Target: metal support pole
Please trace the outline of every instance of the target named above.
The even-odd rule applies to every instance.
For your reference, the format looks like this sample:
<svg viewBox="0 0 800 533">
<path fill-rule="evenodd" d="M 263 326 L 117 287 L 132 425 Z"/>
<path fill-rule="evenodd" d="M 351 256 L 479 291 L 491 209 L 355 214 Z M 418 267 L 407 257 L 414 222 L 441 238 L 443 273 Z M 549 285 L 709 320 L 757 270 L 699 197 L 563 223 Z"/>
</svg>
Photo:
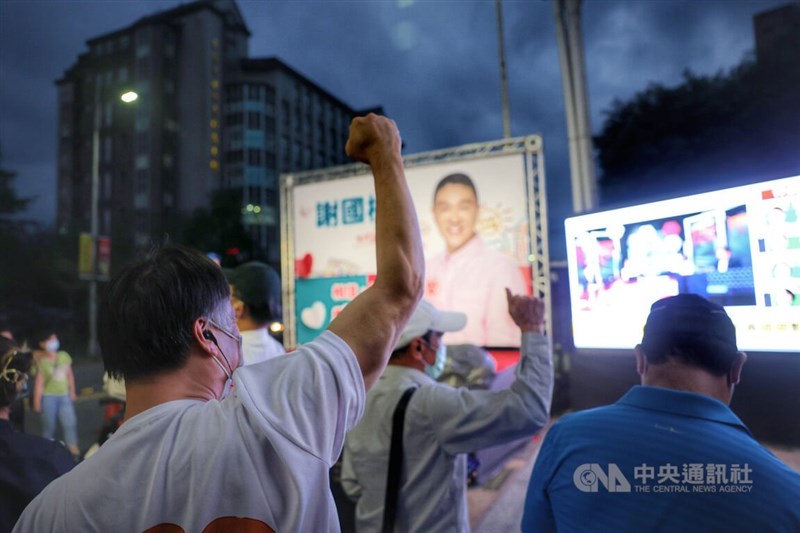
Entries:
<svg viewBox="0 0 800 533">
<path fill-rule="evenodd" d="M 101 101 L 100 86 L 97 78 L 95 78 L 94 113 L 93 119 L 92 150 L 91 185 L 91 213 L 90 230 L 92 241 L 92 271 L 89 286 L 89 332 L 88 353 L 91 358 L 99 355 L 97 339 L 97 272 L 96 257 L 99 228 L 98 220 L 99 200 L 99 173 L 100 151 L 100 134 L 102 107 Z"/>
<path fill-rule="evenodd" d="M 496 0 L 496 10 L 498 29 L 499 53 L 499 58 L 501 85 L 501 105 L 503 125 L 503 137 L 507 139 L 511 137 L 510 116 L 507 82 L 506 63 L 505 56 L 503 23 L 502 8 L 502 0 Z"/>
<path fill-rule="evenodd" d="M 568 131 L 573 207 L 575 214 L 596 208 L 597 203 L 597 190 L 593 159 L 593 153 L 583 51 L 582 31 L 580 21 L 580 0 L 553 0 L 556 23 L 556 34 L 560 57 Z"/>
</svg>

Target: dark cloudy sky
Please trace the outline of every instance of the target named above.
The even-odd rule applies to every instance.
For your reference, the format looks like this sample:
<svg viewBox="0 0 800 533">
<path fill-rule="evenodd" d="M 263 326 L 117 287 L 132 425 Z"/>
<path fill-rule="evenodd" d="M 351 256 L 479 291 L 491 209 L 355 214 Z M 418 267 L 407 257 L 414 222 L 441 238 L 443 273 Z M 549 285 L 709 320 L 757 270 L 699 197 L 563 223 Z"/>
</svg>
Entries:
<svg viewBox="0 0 800 533">
<path fill-rule="evenodd" d="M 356 109 L 379 105 L 397 121 L 410 153 L 502 138 L 495 0 L 392 0 L 264 1 L 242 0 L 238 3 L 251 32 L 250 53 L 253 57 L 277 56 Z M 56 91 L 54 83 L 85 49 L 85 40 L 132 24 L 137 18 L 180 4 L 174 0 L 123 1 L 109 0 L 0 0 L 0 140 L 3 167 L 17 171 L 17 187 L 21 194 L 37 196 L 31 216 L 50 225 L 55 217 Z M 603 113 L 615 98 L 626 99 L 652 83 L 677 85 L 685 68 L 703 75 L 729 69 L 754 50 L 752 15 L 787 3 L 791 0 L 584 0 L 583 23 L 592 126 L 595 133 L 602 127 Z M 544 142 L 553 238 L 561 239 L 560 220 L 571 212 L 566 126 L 552 2 L 546 0 L 504 0 L 504 17 L 512 135 L 542 134 Z M 554 256 L 563 256 L 563 243 L 552 242 Z"/>
</svg>

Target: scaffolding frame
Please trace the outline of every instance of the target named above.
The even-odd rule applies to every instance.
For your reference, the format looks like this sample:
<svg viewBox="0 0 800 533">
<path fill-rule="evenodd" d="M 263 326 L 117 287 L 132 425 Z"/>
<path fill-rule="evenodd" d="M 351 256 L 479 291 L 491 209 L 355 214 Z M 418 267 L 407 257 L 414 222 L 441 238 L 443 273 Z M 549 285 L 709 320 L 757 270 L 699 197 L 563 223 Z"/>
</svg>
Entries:
<svg viewBox="0 0 800 533">
<path fill-rule="evenodd" d="M 481 159 L 502 155 L 525 154 L 526 204 L 527 208 L 533 295 L 543 300 L 545 307 L 545 329 L 547 335 L 552 336 L 552 307 L 547 215 L 547 201 L 542 138 L 538 134 L 481 143 L 475 143 L 406 156 L 403 159 L 405 169 L 434 164 Z M 294 188 L 307 184 L 345 179 L 351 177 L 371 174 L 369 166 L 360 162 L 322 169 L 282 174 L 280 180 L 281 271 L 283 296 L 284 342 L 288 348 L 297 344 L 294 229 L 291 219 L 294 210 Z"/>
</svg>

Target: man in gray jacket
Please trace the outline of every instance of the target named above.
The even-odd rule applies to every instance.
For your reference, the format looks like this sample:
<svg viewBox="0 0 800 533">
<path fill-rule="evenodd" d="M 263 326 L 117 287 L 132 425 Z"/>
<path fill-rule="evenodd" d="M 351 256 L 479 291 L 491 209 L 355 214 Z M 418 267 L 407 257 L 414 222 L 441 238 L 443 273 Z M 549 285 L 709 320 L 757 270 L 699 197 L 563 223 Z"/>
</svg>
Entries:
<svg viewBox="0 0 800 533">
<path fill-rule="evenodd" d="M 462 313 L 442 312 L 426 301 L 420 303 L 397 342 L 386 369 L 376 385 L 368 394 L 364 418 L 346 437 L 341 483 L 345 491 L 356 503 L 356 525 L 359 532 L 380 531 L 383 520 L 393 414 L 403 393 L 410 388 L 417 387 L 407 406 L 403 436 L 403 454 L 394 531 L 469 531 L 466 491 L 466 453 L 503 443 L 538 432 L 548 422 L 553 380 L 550 341 L 544 335 L 544 306 L 542 301 L 532 297 L 513 295 L 507 290 L 508 312 L 522 332 L 521 359 L 516 370 L 516 379 L 508 389 L 496 392 L 452 387 L 434 381 L 444 365 L 444 347 L 440 340 L 444 332 L 457 331 L 465 326 L 466 316 Z"/>
</svg>

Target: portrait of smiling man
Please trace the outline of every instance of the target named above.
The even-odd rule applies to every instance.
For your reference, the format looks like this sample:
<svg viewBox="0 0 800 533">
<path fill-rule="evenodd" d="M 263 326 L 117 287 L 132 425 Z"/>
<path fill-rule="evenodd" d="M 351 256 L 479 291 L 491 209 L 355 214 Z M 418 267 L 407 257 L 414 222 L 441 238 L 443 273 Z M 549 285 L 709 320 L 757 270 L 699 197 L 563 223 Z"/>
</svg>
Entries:
<svg viewBox="0 0 800 533">
<path fill-rule="evenodd" d="M 526 293 L 526 285 L 520 269 L 512 257 L 489 246 L 476 231 L 480 210 L 477 190 L 472 179 L 464 173 L 453 173 L 442 178 L 435 188 L 433 200 L 433 215 L 438 230 L 444 241 L 445 248 L 441 253 L 426 259 L 425 298 L 439 309 L 463 311 L 468 317 L 466 326 L 461 332 L 446 333 L 443 340 L 447 344 L 473 344 L 481 346 L 519 346 L 519 330 L 508 315 L 505 288 L 509 288 L 515 294 Z"/>
</svg>

